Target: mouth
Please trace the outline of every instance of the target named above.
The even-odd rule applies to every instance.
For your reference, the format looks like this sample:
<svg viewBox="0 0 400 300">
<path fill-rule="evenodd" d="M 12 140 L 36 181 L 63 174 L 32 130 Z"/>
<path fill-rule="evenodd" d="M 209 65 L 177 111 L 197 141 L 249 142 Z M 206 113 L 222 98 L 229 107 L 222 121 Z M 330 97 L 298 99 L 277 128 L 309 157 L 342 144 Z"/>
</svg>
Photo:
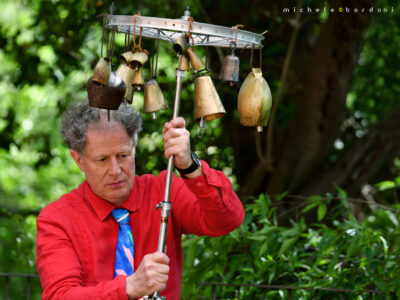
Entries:
<svg viewBox="0 0 400 300">
<path fill-rule="evenodd" d="M 119 180 L 121 181 L 116 181 L 108 184 L 106 185 L 112 188 L 118 188 L 124 185 L 125 181 L 123 180 Z"/>
</svg>

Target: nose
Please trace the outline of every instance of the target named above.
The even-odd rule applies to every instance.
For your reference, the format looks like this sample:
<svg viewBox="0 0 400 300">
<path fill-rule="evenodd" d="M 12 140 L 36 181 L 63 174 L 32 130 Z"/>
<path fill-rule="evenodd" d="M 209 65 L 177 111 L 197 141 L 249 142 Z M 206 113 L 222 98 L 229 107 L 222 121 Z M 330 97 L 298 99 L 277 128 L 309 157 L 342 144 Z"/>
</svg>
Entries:
<svg viewBox="0 0 400 300">
<path fill-rule="evenodd" d="M 110 159 L 110 163 L 108 171 L 110 175 L 115 176 L 120 174 L 121 170 L 119 163 L 116 157 L 114 157 Z"/>
</svg>

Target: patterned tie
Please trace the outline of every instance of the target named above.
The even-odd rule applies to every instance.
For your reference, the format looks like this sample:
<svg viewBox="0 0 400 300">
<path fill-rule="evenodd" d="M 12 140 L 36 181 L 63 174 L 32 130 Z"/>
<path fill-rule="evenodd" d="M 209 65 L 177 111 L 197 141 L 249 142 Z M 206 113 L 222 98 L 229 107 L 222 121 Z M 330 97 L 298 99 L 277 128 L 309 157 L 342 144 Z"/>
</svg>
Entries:
<svg viewBox="0 0 400 300">
<path fill-rule="evenodd" d="M 114 209 L 111 213 L 114 218 L 119 224 L 119 229 L 117 242 L 115 264 L 114 277 L 121 275 L 129 275 L 133 274 L 134 270 L 134 246 L 132 233 L 131 228 L 129 222 L 129 212 L 125 209 Z"/>
</svg>

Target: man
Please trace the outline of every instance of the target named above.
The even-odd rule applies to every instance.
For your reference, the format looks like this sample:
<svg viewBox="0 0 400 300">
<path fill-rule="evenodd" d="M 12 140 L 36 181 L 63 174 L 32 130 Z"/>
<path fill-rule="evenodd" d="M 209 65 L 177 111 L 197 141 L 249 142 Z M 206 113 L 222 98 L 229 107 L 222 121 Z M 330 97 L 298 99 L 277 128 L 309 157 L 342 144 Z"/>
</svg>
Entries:
<svg viewBox="0 0 400 300">
<path fill-rule="evenodd" d="M 211 169 L 203 160 L 199 166 L 192 158 L 189 135 L 183 118 L 177 118 L 165 124 L 163 132 L 165 158 L 174 155 L 174 165 L 181 173 L 181 178 L 174 175 L 171 190 L 172 209 L 167 233 L 166 254 L 156 252 L 161 218 L 159 210 L 155 210 L 156 205 L 163 200 L 166 172 L 161 172 L 160 176 L 147 175 L 135 176 L 135 151 L 137 136 L 141 129 L 140 115 L 132 108 L 120 107 L 119 111 L 112 111 L 108 121 L 107 111 L 85 105 L 72 106 L 64 115 L 61 132 L 77 165 L 85 174 L 86 180 L 77 188 L 44 208 L 37 220 L 37 266 L 43 289 L 42 299 L 136 299 L 160 290 L 167 300 L 180 298 L 182 266 L 181 234 L 192 233 L 199 235 L 218 236 L 227 234 L 241 224 L 244 216 L 243 208 L 228 179 L 222 172 Z M 134 273 L 121 271 L 118 257 L 120 226 L 114 216 L 114 210 L 126 211 L 129 218 L 126 225 L 130 225 L 133 246 L 132 253 L 123 248 L 129 263 L 122 264 L 133 269 Z"/>
</svg>

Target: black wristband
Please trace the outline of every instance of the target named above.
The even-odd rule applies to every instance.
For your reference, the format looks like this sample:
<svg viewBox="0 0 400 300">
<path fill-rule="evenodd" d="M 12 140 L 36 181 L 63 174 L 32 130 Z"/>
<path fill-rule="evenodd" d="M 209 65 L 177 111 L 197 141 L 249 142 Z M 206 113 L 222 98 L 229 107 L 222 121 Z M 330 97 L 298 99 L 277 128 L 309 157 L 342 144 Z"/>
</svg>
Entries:
<svg viewBox="0 0 400 300">
<path fill-rule="evenodd" d="M 181 169 L 176 167 L 180 174 L 186 175 L 184 174 L 189 174 L 193 172 L 199 167 L 201 166 L 201 163 L 197 155 L 193 152 L 191 152 L 192 161 L 193 161 L 191 165 L 187 168 L 185 169 Z"/>
</svg>

